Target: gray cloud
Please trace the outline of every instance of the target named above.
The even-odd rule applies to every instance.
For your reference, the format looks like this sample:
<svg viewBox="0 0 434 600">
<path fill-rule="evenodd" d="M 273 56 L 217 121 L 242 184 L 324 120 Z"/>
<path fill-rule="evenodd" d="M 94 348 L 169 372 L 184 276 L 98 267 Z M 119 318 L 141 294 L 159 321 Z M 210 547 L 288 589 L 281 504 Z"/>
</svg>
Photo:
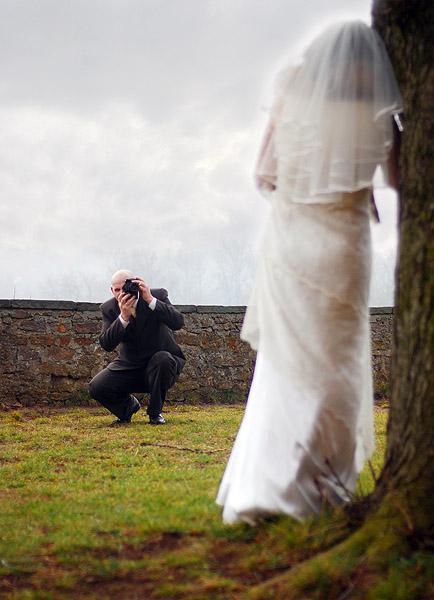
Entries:
<svg viewBox="0 0 434 600">
<path fill-rule="evenodd" d="M 3 0 L 0 7 L 0 120 L 1 258 L 0 296 L 34 297 L 103 300 L 111 271 L 126 266 L 145 276 L 151 284 L 168 287 L 176 303 L 246 303 L 253 275 L 255 246 L 268 207 L 253 187 L 251 174 L 263 126 L 270 83 L 281 61 L 311 29 L 336 16 L 369 18 L 370 0 L 298 1 L 276 0 L 271 7 L 261 0 L 240 1 L 216 0 L 73 0 Z M 391 297 L 394 232 L 393 218 L 384 225 L 376 256 L 383 261 L 372 298 L 373 303 L 381 304 Z"/>
</svg>

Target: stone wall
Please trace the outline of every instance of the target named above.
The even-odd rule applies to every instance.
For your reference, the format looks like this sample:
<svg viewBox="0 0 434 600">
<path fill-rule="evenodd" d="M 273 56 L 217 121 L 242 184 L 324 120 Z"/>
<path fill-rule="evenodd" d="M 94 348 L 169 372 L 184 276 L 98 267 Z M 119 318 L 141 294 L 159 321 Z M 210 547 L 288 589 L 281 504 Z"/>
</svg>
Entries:
<svg viewBox="0 0 434 600">
<path fill-rule="evenodd" d="M 111 360 L 112 356 L 102 351 L 97 340 L 101 325 L 99 304 L 50 301 L 0 300 L 0 407 L 6 408 L 40 404 L 88 402 L 87 382 Z M 209 402 L 231 403 L 245 400 L 251 378 L 255 355 L 239 337 L 245 307 L 199 306 L 178 306 L 185 316 L 185 328 L 177 333 L 177 338 L 187 357 L 187 364 L 178 382 L 171 391 L 168 400 L 194 403 Z M 374 372 L 377 397 L 388 393 L 389 367 L 393 311 L 389 308 L 371 309 Z"/>
</svg>

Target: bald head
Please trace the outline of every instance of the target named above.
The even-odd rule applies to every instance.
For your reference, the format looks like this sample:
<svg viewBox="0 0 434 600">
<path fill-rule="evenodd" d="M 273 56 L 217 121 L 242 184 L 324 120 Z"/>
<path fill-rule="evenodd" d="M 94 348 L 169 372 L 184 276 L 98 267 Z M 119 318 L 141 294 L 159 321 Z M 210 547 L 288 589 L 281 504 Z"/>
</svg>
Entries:
<svg viewBox="0 0 434 600">
<path fill-rule="evenodd" d="M 126 279 L 130 279 L 134 277 L 134 275 L 131 271 L 123 269 L 115 272 L 112 276 L 111 281 L 112 287 L 116 284 L 122 284 L 124 283 Z"/>
</svg>

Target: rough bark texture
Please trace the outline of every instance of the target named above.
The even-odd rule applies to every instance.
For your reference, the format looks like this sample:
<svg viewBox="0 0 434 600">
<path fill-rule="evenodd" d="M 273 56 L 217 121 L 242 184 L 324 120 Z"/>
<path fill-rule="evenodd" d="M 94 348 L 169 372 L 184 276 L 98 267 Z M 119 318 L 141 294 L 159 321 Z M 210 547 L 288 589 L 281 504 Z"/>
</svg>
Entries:
<svg viewBox="0 0 434 600">
<path fill-rule="evenodd" d="M 405 114 L 405 128 L 401 145 L 400 234 L 399 267 L 397 275 L 397 285 L 394 330 L 394 348 L 392 362 L 392 393 L 386 462 L 378 488 L 377 498 L 392 490 L 400 490 L 415 513 L 412 517 L 424 528 L 432 525 L 434 513 L 432 502 L 434 494 L 434 405 L 433 401 L 434 377 L 433 361 L 434 351 L 434 239 L 433 232 L 434 202 L 432 189 L 434 136 L 432 103 L 434 95 L 433 43 L 434 33 L 434 3 L 430 0 L 373 0 L 373 22 L 386 44 L 404 98 Z"/>
</svg>

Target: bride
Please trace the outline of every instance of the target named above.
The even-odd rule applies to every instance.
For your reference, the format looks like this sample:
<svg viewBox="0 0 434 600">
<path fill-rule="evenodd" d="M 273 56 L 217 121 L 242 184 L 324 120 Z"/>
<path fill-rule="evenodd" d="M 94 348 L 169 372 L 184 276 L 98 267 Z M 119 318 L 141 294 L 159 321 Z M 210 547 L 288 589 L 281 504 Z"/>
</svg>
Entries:
<svg viewBox="0 0 434 600">
<path fill-rule="evenodd" d="M 299 66 L 285 69 L 278 80 L 273 108 L 257 166 L 257 182 L 261 191 L 268 197 L 271 207 L 258 262 L 256 277 L 241 335 L 257 352 L 257 360 L 245 414 L 217 495 L 217 503 L 223 506 L 223 520 L 228 523 L 243 521 L 253 524 L 262 516 L 284 513 L 298 519 L 319 512 L 324 502 L 339 504 L 349 500 L 364 462 L 373 451 L 373 405 L 368 298 L 371 260 L 370 213 L 374 173 L 379 165 L 390 185 L 396 185 L 396 126 L 392 116 L 402 110 L 402 101 L 386 51 L 377 33 L 362 22 L 338 23 L 327 29 L 309 45 Z"/>
</svg>

